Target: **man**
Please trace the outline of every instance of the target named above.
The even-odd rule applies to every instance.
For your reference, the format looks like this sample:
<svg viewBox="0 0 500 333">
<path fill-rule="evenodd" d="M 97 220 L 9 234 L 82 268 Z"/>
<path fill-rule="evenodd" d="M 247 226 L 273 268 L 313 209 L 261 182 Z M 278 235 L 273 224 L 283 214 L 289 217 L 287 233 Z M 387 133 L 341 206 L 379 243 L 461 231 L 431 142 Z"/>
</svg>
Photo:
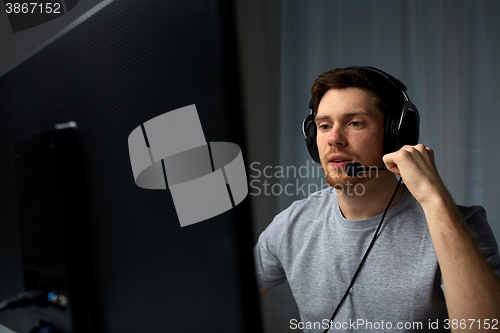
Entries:
<svg viewBox="0 0 500 333">
<path fill-rule="evenodd" d="M 497 246 L 481 207 L 457 207 L 438 174 L 431 149 L 422 145 L 406 145 L 394 152 L 387 152 L 387 121 L 403 108 L 406 96 L 392 86 L 397 85 L 384 72 L 368 67 L 352 67 L 329 71 L 319 76 L 312 87 L 314 120 L 317 129 L 316 140 L 320 161 L 331 188 L 314 193 L 309 198 L 295 202 L 287 209 L 278 215 L 261 235 L 254 251 L 259 293 L 263 293 L 287 279 L 302 317 L 289 323 L 291 328 L 303 328 L 305 332 L 320 332 L 329 328 L 333 331 L 424 331 L 457 330 L 478 331 L 484 329 L 500 328 L 500 260 Z M 346 175 L 346 165 L 351 162 L 387 170 L 365 172 L 361 178 Z M 392 195 L 395 195 L 374 244 L 364 262 L 360 264 Z M 360 270 L 351 288 L 346 290 L 359 266 Z M 404 184 L 399 187 L 395 175 L 402 178 Z M 331 321 L 332 314 L 338 306 L 335 316 Z M 347 297 L 339 304 L 345 292 Z"/>
</svg>

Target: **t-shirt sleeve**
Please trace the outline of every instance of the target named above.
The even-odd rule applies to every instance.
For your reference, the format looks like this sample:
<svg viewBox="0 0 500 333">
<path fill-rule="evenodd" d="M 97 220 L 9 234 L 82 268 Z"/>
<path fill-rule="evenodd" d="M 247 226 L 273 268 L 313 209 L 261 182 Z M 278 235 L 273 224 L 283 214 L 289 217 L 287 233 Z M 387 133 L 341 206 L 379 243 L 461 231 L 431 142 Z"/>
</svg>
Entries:
<svg viewBox="0 0 500 333">
<path fill-rule="evenodd" d="M 466 207 L 459 207 L 463 215 L 477 242 L 479 248 L 482 253 L 499 278 L 500 278 L 500 259 L 498 250 L 498 246 L 493 233 L 487 221 L 486 213 L 483 207 L 479 206 Z"/>
<path fill-rule="evenodd" d="M 281 222 L 278 215 L 273 221 L 262 233 L 259 237 L 258 241 L 253 250 L 256 276 L 258 287 L 266 289 L 274 287 L 281 284 L 286 280 L 286 276 L 281 261 L 280 263 L 279 253 L 280 247 L 283 237 L 283 233 L 279 225 Z"/>
</svg>

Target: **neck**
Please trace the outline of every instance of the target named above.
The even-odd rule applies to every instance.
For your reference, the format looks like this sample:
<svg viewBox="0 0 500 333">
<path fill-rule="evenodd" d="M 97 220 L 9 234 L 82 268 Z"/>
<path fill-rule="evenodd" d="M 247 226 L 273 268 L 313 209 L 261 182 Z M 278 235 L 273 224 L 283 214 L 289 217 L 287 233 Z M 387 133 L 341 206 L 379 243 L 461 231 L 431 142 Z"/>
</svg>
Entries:
<svg viewBox="0 0 500 333">
<path fill-rule="evenodd" d="M 394 175 L 387 171 L 383 171 L 384 175 L 380 175 L 380 177 L 368 180 L 367 182 L 363 183 L 364 189 L 363 193 L 353 191 L 337 190 L 337 194 L 339 207 L 344 217 L 350 220 L 360 220 L 369 218 L 377 215 L 383 213 L 396 189 L 398 181 Z M 390 206 L 391 208 L 398 203 L 405 191 L 405 186 L 400 186 L 396 195 Z"/>
</svg>

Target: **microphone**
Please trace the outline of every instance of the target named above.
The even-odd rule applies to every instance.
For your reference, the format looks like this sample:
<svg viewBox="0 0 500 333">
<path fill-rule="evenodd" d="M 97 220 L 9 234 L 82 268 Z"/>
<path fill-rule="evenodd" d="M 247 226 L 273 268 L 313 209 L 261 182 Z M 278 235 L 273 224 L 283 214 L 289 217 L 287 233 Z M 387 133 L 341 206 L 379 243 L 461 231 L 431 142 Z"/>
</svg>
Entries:
<svg viewBox="0 0 500 333">
<path fill-rule="evenodd" d="M 369 167 L 364 167 L 358 162 L 351 162 L 347 164 L 346 165 L 346 174 L 351 177 L 360 177 L 361 175 L 364 171 L 377 170 L 387 170 L 387 168 Z"/>
</svg>

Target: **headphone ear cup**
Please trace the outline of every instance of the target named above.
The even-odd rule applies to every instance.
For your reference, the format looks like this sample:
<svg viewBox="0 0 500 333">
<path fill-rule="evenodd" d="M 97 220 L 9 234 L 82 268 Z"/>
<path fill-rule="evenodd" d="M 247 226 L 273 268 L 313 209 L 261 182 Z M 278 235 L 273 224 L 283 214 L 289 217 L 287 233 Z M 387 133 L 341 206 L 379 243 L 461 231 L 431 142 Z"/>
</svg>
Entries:
<svg viewBox="0 0 500 333">
<path fill-rule="evenodd" d="M 404 104 L 402 112 L 394 115 L 388 115 L 384 137 L 384 149 L 386 154 L 394 152 L 400 149 L 405 145 L 414 145 L 418 144 L 419 136 L 419 129 L 420 119 L 418 111 L 415 105 L 409 101 Z"/>
<path fill-rule="evenodd" d="M 305 135 L 305 140 L 307 148 L 311 157 L 315 162 L 320 163 L 319 153 L 316 140 L 317 132 L 316 125 L 314 121 L 315 117 L 312 113 L 305 118 L 303 127 L 303 131 Z"/>
<path fill-rule="evenodd" d="M 397 137 L 401 142 L 401 147 L 404 145 L 414 145 L 418 144 L 419 136 L 419 131 L 420 117 L 417 109 L 414 104 L 410 102 L 406 102 L 404 108 L 403 112 L 404 112 L 402 121 Z"/>
</svg>

